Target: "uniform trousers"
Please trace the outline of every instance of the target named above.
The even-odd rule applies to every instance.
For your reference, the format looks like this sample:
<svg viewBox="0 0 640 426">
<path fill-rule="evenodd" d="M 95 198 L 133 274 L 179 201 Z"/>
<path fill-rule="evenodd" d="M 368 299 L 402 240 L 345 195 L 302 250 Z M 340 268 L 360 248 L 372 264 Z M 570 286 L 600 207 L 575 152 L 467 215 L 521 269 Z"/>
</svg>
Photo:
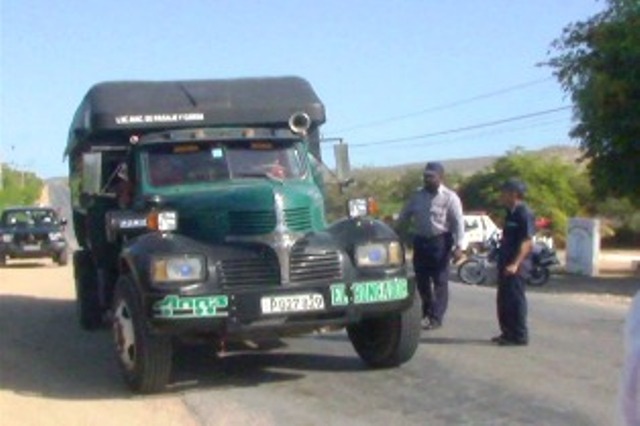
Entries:
<svg viewBox="0 0 640 426">
<path fill-rule="evenodd" d="M 508 340 L 520 342 L 528 342 L 527 311 L 528 310 L 525 292 L 526 284 L 526 275 L 520 271 L 514 275 L 508 275 L 504 273 L 504 267 L 499 267 L 497 298 L 497 314 L 502 336 Z"/>
<path fill-rule="evenodd" d="M 441 325 L 447 308 L 449 295 L 448 286 L 449 268 L 453 238 L 449 232 L 429 238 L 419 236 L 415 237 L 413 243 L 414 252 L 413 257 L 413 263 L 419 293 L 421 297 L 423 318 L 427 318 Z"/>
</svg>

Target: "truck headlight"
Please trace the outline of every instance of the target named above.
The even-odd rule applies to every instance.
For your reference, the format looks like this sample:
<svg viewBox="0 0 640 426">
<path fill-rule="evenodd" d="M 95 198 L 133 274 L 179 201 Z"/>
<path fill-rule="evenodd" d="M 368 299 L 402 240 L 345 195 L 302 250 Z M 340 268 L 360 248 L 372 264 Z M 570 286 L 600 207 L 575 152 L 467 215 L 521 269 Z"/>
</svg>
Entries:
<svg viewBox="0 0 640 426">
<path fill-rule="evenodd" d="M 58 241 L 63 239 L 63 236 L 61 232 L 51 232 L 53 233 L 49 233 L 48 236 L 50 241 Z"/>
<path fill-rule="evenodd" d="M 395 242 L 383 243 L 372 243 L 356 246 L 355 255 L 355 262 L 358 267 L 369 267 L 392 266 L 398 266 L 403 264 L 403 251 L 400 242 Z"/>
<path fill-rule="evenodd" d="M 1 237 L 1 241 L 4 243 L 11 243 L 13 239 L 13 238 L 12 234 L 2 234 Z"/>
<path fill-rule="evenodd" d="M 361 217 L 369 215 L 375 215 L 379 213 L 379 208 L 377 202 L 374 198 L 371 197 L 367 198 L 362 198 L 352 199 L 348 200 L 347 206 L 348 214 L 349 218 Z"/>
<path fill-rule="evenodd" d="M 177 212 L 173 211 L 152 211 L 147 217 L 147 226 L 149 229 L 166 232 L 167 231 L 173 231 L 177 229 L 178 220 L 178 216 Z"/>
<path fill-rule="evenodd" d="M 205 259 L 201 256 L 193 255 L 156 258 L 152 259 L 152 276 L 154 282 L 163 282 L 172 281 L 183 282 L 200 281 L 205 278 Z"/>
</svg>

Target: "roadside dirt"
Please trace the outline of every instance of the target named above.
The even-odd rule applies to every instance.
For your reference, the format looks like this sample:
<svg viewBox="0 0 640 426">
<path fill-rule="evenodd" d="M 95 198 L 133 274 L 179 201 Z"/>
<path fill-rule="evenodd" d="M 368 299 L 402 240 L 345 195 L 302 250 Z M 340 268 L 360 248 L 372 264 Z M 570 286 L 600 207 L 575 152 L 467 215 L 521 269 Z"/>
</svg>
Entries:
<svg viewBox="0 0 640 426">
<path fill-rule="evenodd" d="M 0 269 L 0 422 L 3 426 L 18 425 L 198 425 L 178 395 L 155 397 L 133 397 L 122 385 L 115 360 L 103 355 L 112 350 L 104 331 L 92 333 L 80 331 L 74 318 L 72 267 L 59 267 L 49 261 L 34 262 L 12 261 L 8 267 Z M 104 374 L 105 369 L 113 374 Z"/>
</svg>

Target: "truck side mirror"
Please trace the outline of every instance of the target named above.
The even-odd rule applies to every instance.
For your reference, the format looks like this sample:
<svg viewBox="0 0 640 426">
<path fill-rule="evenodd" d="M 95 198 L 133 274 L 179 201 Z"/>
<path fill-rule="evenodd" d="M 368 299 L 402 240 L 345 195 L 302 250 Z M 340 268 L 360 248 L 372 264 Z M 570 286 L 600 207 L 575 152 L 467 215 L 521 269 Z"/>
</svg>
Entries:
<svg viewBox="0 0 640 426">
<path fill-rule="evenodd" d="M 81 192 L 85 194 L 93 195 L 101 193 L 102 173 L 102 154 L 99 152 L 92 152 L 82 154 L 82 177 Z"/>
<path fill-rule="evenodd" d="M 336 174 L 338 179 L 341 183 L 345 183 L 351 181 L 351 169 L 349 157 L 349 151 L 348 144 L 340 142 L 342 143 L 334 145 L 334 154 L 336 166 Z"/>
</svg>

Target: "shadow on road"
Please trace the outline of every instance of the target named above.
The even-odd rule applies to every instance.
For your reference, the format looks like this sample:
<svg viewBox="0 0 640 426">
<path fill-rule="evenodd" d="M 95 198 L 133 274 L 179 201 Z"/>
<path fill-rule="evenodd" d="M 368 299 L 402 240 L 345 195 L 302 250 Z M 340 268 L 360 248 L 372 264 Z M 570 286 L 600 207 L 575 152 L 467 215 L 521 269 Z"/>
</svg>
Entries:
<svg viewBox="0 0 640 426">
<path fill-rule="evenodd" d="M 636 294 L 640 289 L 640 278 L 631 275 L 613 274 L 609 275 L 602 271 L 599 277 L 588 277 L 566 274 L 561 274 L 553 275 L 547 285 L 538 288 L 534 287 L 528 287 L 528 291 L 548 293 L 556 293 L 605 294 L 617 296 L 626 296 L 630 297 Z"/>
<path fill-rule="evenodd" d="M 640 289 L 640 277 L 634 276 L 628 273 L 623 274 L 618 270 L 600 270 L 600 276 L 594 277 L 581 276 L 564 273 L 558 273 L 552 274 L 548 283 L 541 287 L 531 286 L 527 286 L 527 291 L 534 293 L 565 294 L 589 294 L 633 297 Z M 495 271 L 491 271 L 488 279 L 480 287 L 496 288 L 496 279 Z M 450 281 L 463 285 L 467 285 L 460 281 L 455 270 L 450 275 Z"/>
<path fill-rule="evenodd" d="M 109 329 L 90 332 L 80 330 L 76 322 L 74 301 L 5 295 L 0 297 L 0 388 L 21 394 L 60 399 L 108 399 L 133 397 L 122 382 L 111 343 L 111 335 Z M 220 357 L 208 346 L 194 346 L 187 348 L 181 346 L 176 352 L 172 383 L 168 391 L 199 390 L 209 388 L 254 386 L 301 379 L 307 371 L 334 373 L 338 372 L 363 370 L 364 366 L 356 356 L 347 356 L 295 353 L 288 347 L 281 347 L 272 352 L 247 352 L 233 353 Z"/>
<path fill-rule="evenodd" d="M 420 341 L 423 344 L 458 345 L 488 346 L 496 346 L 487 339 L 460 338 L 440 337 L 422 337 Z"/>
<path fill-rule="evenodd" d="M 2 266 L 3 269 L 19 269 L 42 268 L 46 268 L 51 266 L 53 264 L 42 261 L 43 262 L 31 261 L 25 262 L 23 261 L 19 263 L 13 263 L 12 261 L 8 261 L 6 265 Z M 58 267 L 57 265 L 54 266 Z"/>
</svg>

